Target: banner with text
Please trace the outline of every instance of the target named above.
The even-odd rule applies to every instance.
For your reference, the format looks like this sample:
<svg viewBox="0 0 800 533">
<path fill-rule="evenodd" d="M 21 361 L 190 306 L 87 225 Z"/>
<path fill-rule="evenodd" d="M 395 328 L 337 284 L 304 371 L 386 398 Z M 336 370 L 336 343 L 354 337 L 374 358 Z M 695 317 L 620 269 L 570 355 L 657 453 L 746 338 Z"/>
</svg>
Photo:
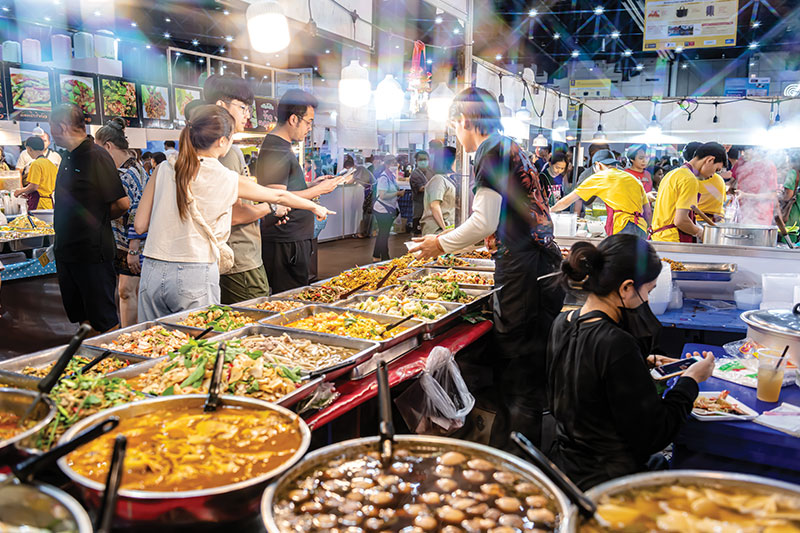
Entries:
<svg viewBox="0 0 800 533">
<path fill-rule="evenodd" d="M 645 51 L 680 48 L 699 48 L 736 46 L 738 10 L 739 0 L 704 0 L 700 1 L 674 0 L 646 0 L 645 9 L 645 31 L 643 45 Z"/>
</svg>

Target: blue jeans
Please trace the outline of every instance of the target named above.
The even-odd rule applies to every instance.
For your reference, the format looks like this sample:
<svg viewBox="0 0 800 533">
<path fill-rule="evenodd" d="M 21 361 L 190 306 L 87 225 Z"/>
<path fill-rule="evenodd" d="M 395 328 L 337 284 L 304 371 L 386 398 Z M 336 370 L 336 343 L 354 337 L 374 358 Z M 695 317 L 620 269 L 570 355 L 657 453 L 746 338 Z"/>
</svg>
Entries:
<svg viewBox="0 0 800 533">
<path fill-rule="evenodd" d="M 646 240 L 647 236 L 647 233 L 634 223 L 629 221 L 623 229 L 618 232 L 620 234 L 630 234 L 635 235 L 641 239 Z"/>
<path fill-rule="evenodd" d="M 151 321 L 164 316 L 199 307 L 220 303 L 219 271 L 217 263 L 193 263 L 167 262 L 145 257 L 142 269 L 138 299 L 138 318 L 140 322 Z"/>
</svg>

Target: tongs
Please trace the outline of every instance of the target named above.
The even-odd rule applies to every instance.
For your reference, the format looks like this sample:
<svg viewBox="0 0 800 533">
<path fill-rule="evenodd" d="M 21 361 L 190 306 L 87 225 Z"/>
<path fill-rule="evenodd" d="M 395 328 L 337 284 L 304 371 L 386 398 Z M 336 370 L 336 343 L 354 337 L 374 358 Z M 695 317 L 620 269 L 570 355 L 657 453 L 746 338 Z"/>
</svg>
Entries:
<svg viewBox="0 0 800 533">
<path fill-rule="evenodd" d="M 391 267 L 391 268 L 385 276 L 377 283 L 375 291 L 381 289 L 391 276 L 397 269 L 399 265 L 395 265 Z"/>
<path fill-rule="evenodd" d="M 125 435 L 119 434 L 115 439 L 110 465 L 100 508 L 100 513 L 97 519 L 95 527 L 95 533 L 110 533 L 112 520 L 115 512 L 119 489 L 121 485 L 127 442 Z"/>
<path fill-rule="evenodd" d="M 382 360 L 378 364 L 376 373 L 377 377 L 378 393 L 380 416 L 379 433 L 380 437 L 379 448 L 381 459 L 384 465 L 388 465 L 393 458 L 394 436 L 394 429 L 392 420 L 391 403 L 391 395 L 389 383 L 387 366 L 386 362 Z"/>
<path fill-rule="evenodd" d="M 70 360 L 77 351 L 88 334 L 91 330 L 90 326 L 82 324 L 70 341 L 68 345 L 48 374 L 37 383 L 38 394 L 19 421 L 21 427 L 27 419 L 33 412 L 39 403 L 53 388 L 65 370 Z"/>
<path fill-rule="evenodd" d="M 209 393 L 204 405 L 204 413 L 215 412 L 219 405 L 220 386 L 222 377 L 225 358 L 226 347 L 224 342 L 220 342 L 218 348 L 217 355 L 209 386 Z"/>
<path fill-rule="evenodd" d="M 355 293 L 360 290 L 367 286 L 370 282 L 366 282 L 343 294 L 338 297 L 338 300 L 344 300 L 348 298 Z"/>
<path fill-rule="evenodd" d="M 407 316 L 400 320 L 390 325 L 384 330 L 383 334 L 384 334 L 412 319 L 416 316 L 412 314 L 412 315 Z"/>
</svg>

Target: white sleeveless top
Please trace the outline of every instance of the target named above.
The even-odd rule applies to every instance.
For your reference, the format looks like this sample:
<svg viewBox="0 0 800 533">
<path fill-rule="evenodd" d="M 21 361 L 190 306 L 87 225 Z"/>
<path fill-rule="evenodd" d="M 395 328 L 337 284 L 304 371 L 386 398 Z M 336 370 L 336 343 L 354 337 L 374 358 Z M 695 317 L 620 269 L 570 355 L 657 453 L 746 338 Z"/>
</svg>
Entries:
<svg viewBox="0 0 800 533">
<path fill-rule="evenodd" d="M 213 245 L 198 229 L 188 214 L 186 219 L 181 219 L 177 208 L 175 174 L 174 168 L 167 162 L 163 162 L 157 167 L 153 206 L 148 233 L 143 253 L 145 257 L 169 262 L 212 263 L 216 261 Z M 232 208 L 238 197 L 238 173 L 226 168 L 216 159 L 204 157 L 200 159 L 200 168 L 197 176 L 191 183 L 190 188 L 199 210 L 206 222 L 212 229 L 219 242 L 226 242 L 230 236 Z"/>
</svg>

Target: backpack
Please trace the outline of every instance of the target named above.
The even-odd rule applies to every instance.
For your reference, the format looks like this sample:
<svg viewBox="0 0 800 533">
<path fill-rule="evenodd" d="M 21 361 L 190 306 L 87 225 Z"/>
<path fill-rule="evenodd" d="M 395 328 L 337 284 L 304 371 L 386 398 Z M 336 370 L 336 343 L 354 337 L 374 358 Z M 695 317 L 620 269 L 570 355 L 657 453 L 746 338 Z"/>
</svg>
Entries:
<svg viewBox="0 0 800 533">
<path fill-rule="evenodd" d="M 531 237 L 540 245 L 547 247 L 554 241 L 554 227 L 551 217 L 547 197 L 543 189 L 538 172 L 529 157 L 516 143 L 512 143 L 508 153 L 511 158 L 512 168 L 515 174 L 513 179 L 520 183 L 529 200 L 528 219 Z"/>
</svg>

